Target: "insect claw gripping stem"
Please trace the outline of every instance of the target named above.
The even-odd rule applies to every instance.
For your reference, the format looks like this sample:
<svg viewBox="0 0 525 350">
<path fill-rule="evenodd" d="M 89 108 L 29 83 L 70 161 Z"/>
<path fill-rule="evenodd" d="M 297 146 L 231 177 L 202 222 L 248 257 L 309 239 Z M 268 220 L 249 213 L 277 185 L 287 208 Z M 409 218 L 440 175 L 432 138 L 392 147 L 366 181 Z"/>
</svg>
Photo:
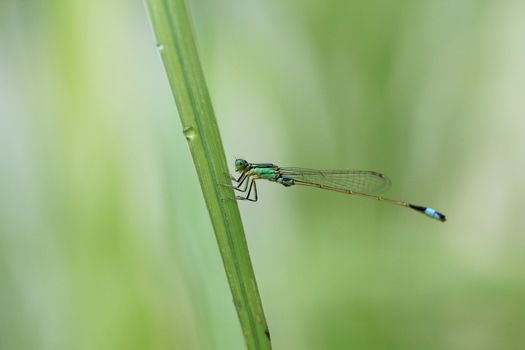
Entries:
<svg viewBox="0 0 525 350">
<path fill-rule="evenodd" d="M 246 192 L 247 189 L 249 184 L 249 181 L 246 181 L 244 187 L 245 188 L 241 188 L 242 183 L 243 185 L 244 179 L 243 181 L 235 185 L 229 184 L 218 184 L 221 186 L 232 188 L 240 192 Z"/>
<path fill-rule="evenodd" d="M 219 183 L 218 185 L 221 186 L 231 188 L 236 189 L 236 187 L 234 185 L 230 184 Z"/>
<path fill-rule="evenodd" d="M 245 197 L 239 196 L 234 197 L 238 200 L 247 200 L 253 202 L 257 202 L 257 199 L 253 199 Z"/>
<path fill-rule="evenodd" d="M 225 201 L 229 200 L 233 200 L 233 201 L 237 200 L 236 196 L 225 196 L 227 197 L 221 196 L 221 200 Z"/>
</svg>

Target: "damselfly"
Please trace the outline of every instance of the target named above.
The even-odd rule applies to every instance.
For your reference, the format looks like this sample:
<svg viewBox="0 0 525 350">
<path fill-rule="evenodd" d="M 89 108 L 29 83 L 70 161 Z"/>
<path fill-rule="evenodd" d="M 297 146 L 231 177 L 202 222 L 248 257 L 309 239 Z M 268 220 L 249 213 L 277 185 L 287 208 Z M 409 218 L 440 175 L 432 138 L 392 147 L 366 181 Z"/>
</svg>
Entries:
<svg viewBox="0 0 525 350">
<path fill-rule="evenodd" d="M 250 163 L 243 159 L 235 159 L 235 170 L 241 175 L 237 178 L 231 177 L 235 182 L 234 189 L 247 194 L 243 196 L 236 196 L 236 199 L 242 200 L 257 201 L 257 190 L 255 180 L 263 179 L 278 183 L 287 187 L 298 185 L 314 187 L 381 201 L 395 205 L 410 208 L 442 222 L 446 222 L 446 216 L 432 208 L 383 197 L 379 194 L 389 189 L 391 184 L 389 179 L 383 174 L 372 171 L 350 170 L 319 170 L 278 166 L 270 163 Z"/>
</svg>

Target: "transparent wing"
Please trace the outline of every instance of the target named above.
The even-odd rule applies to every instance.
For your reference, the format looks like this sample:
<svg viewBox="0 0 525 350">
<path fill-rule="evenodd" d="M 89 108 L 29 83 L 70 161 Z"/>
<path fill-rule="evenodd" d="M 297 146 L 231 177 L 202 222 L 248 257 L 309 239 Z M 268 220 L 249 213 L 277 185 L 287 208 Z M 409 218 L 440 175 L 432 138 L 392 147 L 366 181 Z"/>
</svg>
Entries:
<svg viewBox="0 0 525 350">
<path fill-rule="evenodd" d="M 309 183 L 325 185 L 340 189 L 351 190 L 357 192 L 368 194 L 373 194 L 385 192 L 390 188 L 391 184 L 390 180 L 384 175 L 380 173 L 372 171 L 352 170 L 321 170 L 285 167 L 279 169 L 283 177 L 291 178 L 298 181 Z"/>
</svg>

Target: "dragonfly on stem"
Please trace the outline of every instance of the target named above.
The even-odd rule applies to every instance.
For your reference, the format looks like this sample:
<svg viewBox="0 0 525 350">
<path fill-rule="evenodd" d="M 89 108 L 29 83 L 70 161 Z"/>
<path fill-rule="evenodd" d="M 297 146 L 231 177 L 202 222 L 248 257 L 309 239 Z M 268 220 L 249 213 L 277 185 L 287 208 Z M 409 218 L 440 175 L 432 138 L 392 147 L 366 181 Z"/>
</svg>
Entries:
<svg viewBox="0 0 525 350">
<path fill-rule="evenodd" d="M 403 207 L 409 208 L 419 212 L 431 218 L 444 222 L 446 221 L 446 216 L 432 208 L 403 201 L 386 198 L 377 194 L 387 191 L 391 185 L 390 181 L 385 175 L 373 171 L 351 170 L 320 170 L 290 167 L 282 167 L 269 163 L 250 163 L 243 159 L 235 159 L 235 171 L 241 174 L 237 178 L 230 176 L 235 183 L 233 187 L 236 191 L 245 193 L 245 196 L 236 196 L 236 199 L 256 202 L 258 198 L 257 193 L 256 180 L 262 179 L 278 183 L 286 187 L 298 185 L 313 187 L 376 200 Z"/>
</svg>

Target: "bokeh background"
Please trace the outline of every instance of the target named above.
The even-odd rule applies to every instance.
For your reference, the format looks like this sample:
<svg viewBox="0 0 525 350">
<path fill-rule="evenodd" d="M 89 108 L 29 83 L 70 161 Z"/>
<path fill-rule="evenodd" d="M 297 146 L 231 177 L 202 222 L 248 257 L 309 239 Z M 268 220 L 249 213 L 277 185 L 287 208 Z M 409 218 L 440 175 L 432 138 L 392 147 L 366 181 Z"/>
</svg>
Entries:
<svg viewBox="0 0 525 350">
<path fill-rule="evenodd" d="M 525 190 L 525 3 L 521 0 L 266 1 L 192 0 L 188 2 L 194 20 L 197 42 L 228 158 L 243 157 L 251 161 L 317 168 L 347 168 L 381 170 L 393 180 L 390 196 L 433 206 L 449 215 L 444 225 L 408 210 L 333 193 L 260 183 L 258 203 L 239 203 L 275 349 L 525 349 L 525 224 L 523 218 Z M 0 11 L 0 349 L 244 349 L 244 344 L 210 223 L 143 2 L 122 1 L 1 0 Z"/>
</svg>

